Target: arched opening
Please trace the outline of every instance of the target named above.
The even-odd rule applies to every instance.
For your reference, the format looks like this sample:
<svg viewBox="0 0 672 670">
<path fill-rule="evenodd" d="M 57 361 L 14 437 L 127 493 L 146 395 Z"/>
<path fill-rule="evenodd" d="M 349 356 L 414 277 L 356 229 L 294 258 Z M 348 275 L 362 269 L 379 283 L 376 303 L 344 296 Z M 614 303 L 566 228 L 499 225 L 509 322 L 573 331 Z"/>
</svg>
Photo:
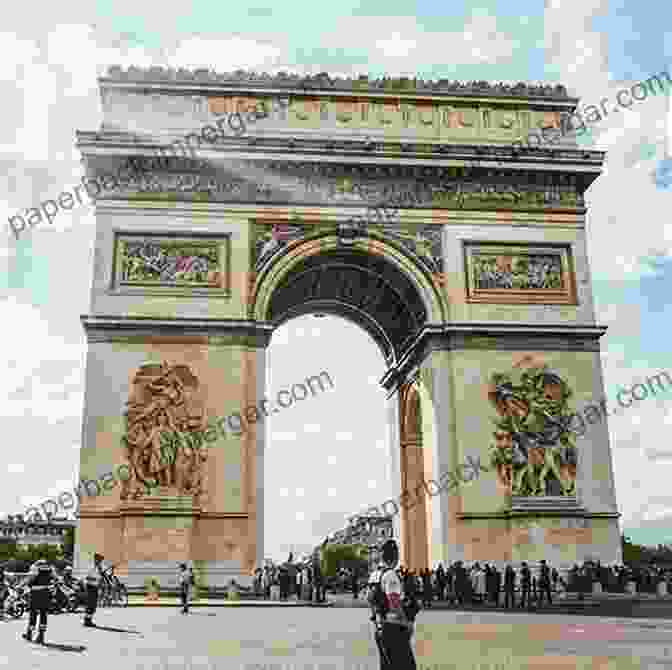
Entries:
<svg viewBox="0 0 672 670">
<path fill-rule="evenodd" d="M 278 333 L 307 315 L 326 315 L 340 317 L 357 325 L 366 332 L 377 346 L 383 361 L 375 380 L 382 400 L 387 395 L 382 425 L 386 439 L 380 451 L 389 450 L 383 460 L 374 452 L 361 448 L 352 457 L 366 460 L 373 453 L 377 459 L 372 465 L 379 479 L 368 477 L 367 481 L 379 482 L 381 469 L 386 472 L 385 485 L 375 492 L 382 497 L 374 502 L 362 489 L 362 480 L 354 487 L 359 489 L 358 495 L 349 495 L 343 506 L 331 511 L 331 523 L 316 524 L 313 542 L 328 525 L 335 531 L 346 516 L 363 513 L 373 505 L 393 516 L 393 535 L 401 543 L 403 564 L 416 571 L 431 565 L 431 522 L 430 505 L 425 501 L 409 513 L 398 504 L 408 485 L 425 482 L 432 461 L 423 452 L 421 405 L 420 395 L 408 389 L 408 382 L 389 395 L 379 386 L 384 373 L 399 362 L 432 316 L 436 318 L 436 302 L 432 303 L 431 283 L 423 282 L 421 272 L 414 273 L 412 264 L 398 254 L 388 254 L 378 246 L 375 254 L 369 251 L 367 240 L 355 245 L 325 244 L 305 250 L 295 249 L 277 263 L 283 268 L 262 268 L 255 290 L 255 317 L 272 324 Z M 264 527 L 274 527 L 272 502 L 276 485 L 267 474 L 273 467 L 274 458 L 280 458 L 272 419 L 267 426 L 272 432 L 265 437 L 269 455 L 264 465 L 265 507 L 269 516 L 264 521 Z M 366 378 L 373 368 L 353 358 L 353 348 L 345 345 L 347 338 L 334 336 L 332 341 L 338 344 L 322 359 L 338 363 L 339 374 L 352 367 Z M 276 355 L 273 337 L 267 353 L 267 369 L 271 370 L 270 386 L 274 385 Z M 359 431 L 347 430 L 349 438 L 355 441 L 365 439 Z M 379 410 L 375 408 L 361 419 L 364 425 Z M 264 532 L 265 537 L 274 548 L 279 544 Z M 286 556 L 293 543 L 288 541 L 283 548 Z M 317 366 L 313 374 L 328 367 L 325 363 Z M 280 486 L 281 493 L 286 496 L 290 487 Z M 349 484 L 347 475 L 342 474 L 343 482 Z M 324 454 L 326 464 L 331 454 Z M 315 518 L 327 519 L 317 513 Z"/>
<path fill-rule="evenodd" d="M 388 401 L 379 381 L 386 369 L 385 360 L 375 342 L 354 322 L 338 317 L 306 315 L 287 321 L 274 332 L 267 350 L 267 396 L 274 399 L 280 391 L 326 370 L 334 384 L 332 389 L 327 382 L 313 394 L 276 413 L 271 413 L 266 424 L 263 484 L 264 490 L 264 557 L 277 562 L 285 561 L 291 551 L 298 560 L 307 556 L 328 537 L 332 538 L 348 526 L 348 517 L 361 513 L 394 495 L 394 467 L 390 432 L 388 428 Z M 325 342 L 338 343 L 338 348 L 325 346 Z"/>
</svg>

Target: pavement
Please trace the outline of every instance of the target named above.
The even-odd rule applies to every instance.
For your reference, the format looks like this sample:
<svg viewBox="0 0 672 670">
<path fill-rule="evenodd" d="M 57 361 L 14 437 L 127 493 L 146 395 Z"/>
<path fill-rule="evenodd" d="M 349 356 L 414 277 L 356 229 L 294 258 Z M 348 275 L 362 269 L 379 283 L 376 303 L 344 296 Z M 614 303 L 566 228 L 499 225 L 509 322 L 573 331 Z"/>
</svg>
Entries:
<svg viewBox="0 0 672 670">
<path fill-rule="evenodd" d="M 82 628 L 82 613 L 50 616 L 45 646 L 28 643 L 20 638 L 26 627 L 26 618 L 0 623 L 0 668 L 87 670 L 112 667 L 127 670 L 376 670 L 380 667 L 367 610 L 348 607 L 312 608 L 289 606 L 282 611 L 271 607 L 195 608 L 185 616 L 175 607 L 100 608 L 95 615 L 96 628 Z M 420 670 L 672 670 L 672 621 L 555 615 L 540 616 L 523 612 L 477 612 L 429 610 L 419 613 L 412 644 Z"/>
<path fill-rule="evenodd" d="M 192 600 L 189 607 L 242 607 L 271 608 L 278 607 L 283 608 L 312 607 L 319 608 L 332 607 L 333 603 L 329 602 L 323 603 L 316 603 L 305 601 L 296 601 L 296 599 L 285 601 L 257 600 L 253 599 L 231 600 L 223 599 L 205 599 Z M 128 605 L 130 607 L 176 607 L 181 606 L 181 600 L 177 597 L 160 597 L 155 600 L 149 600 L 143 596 L 136 596 L 130 595 Z"/>
</svg>

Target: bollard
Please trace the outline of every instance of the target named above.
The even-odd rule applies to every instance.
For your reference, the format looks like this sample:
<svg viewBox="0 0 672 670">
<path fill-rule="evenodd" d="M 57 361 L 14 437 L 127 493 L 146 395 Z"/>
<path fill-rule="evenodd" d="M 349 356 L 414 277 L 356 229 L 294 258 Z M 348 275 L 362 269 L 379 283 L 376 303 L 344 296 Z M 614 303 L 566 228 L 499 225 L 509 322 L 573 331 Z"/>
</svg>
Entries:
<svg viewBox="0 0 672 670">
<path fill-rule="evenodd" d="M 602 584 L 599 582 L 593 582 L 592 589 L 593 596 L 594 595 L 601 595 L 603 591 L 602 588 Z"/>
<path fill-rule="evenodd" d="M 657 596 L 660 597 L 664 597 L 668 595 L 668 586 L 666 581 L 662 581 L 658 583 L 657 588 Z"/>
<path fill-rule="evenodd" d="M 626 593 L 630 595 L 636 595 L 637 591 L 636 586 L 636 582 L 634 581 L 628 581 L 626 584 Z"/>
</svg>

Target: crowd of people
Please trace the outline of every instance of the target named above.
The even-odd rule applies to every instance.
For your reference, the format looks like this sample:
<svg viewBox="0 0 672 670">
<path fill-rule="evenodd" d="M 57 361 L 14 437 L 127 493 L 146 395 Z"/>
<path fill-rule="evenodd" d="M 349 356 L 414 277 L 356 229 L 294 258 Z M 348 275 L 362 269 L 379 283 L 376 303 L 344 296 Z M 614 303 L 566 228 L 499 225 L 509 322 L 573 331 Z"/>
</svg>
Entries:
<svg viewBox="0 0 672 670">
<path fill-rule="evenodd" d="M 267 565 L 256 570 L 253 583 L 254 594 L 266 600 L 274 598 L 274 591 L 280 601 L 287 601 L 292 595 L 298 599 L 317 602 L 326 602 L 326 582 L 321 573 L 318 563 L 295 564 L 290 561 L 279 565 Z"/>
<path fill-rule="evenodd" d="M 425 608 L 431 608 L 434 601 L 444 601 L 456 605 L 474 604 L 499 606 L 504 593 L 504 607 L 530 607 L 535 603 L 541 606 L 545 597 L 550 605 L 552 601 L 552 593 L 558 590 L 560 576 L 557 570 L 548 566 L 545 560 L 541 560 L 538 570 L 534 570 L 524 561 L 518 571 L 508 564 L 502 573 L 496 566 L 478 562 L 468 566 L 462 561 L 457 561 L 445 568 L 440 564 L 433 570 L 425 569 L 417 573 L 400 565 L 397 571 L 402 581 L 405 593 L 413 595 L 419 599 Z M 517 603 L 516 593 L 520 593 L 520 601 Z"/>
<path fill-rule="evenodd" d="M 552 605 L 554 594 L 570 592 L 577 593 L 580 599 L 593 592 L 595 584 L 599 584 L 602 592 L 625 593 L 629 582 L 634 584 L 637 593 L 655 592 L 658 584 L 663 580 L 672 588 L 672 570 L 656 565 L 633 567 L 622 565 L 603 566 L 599 561 L 585 561 L 562 573 L 543 560 L 536 564 L 522 563 L 517 570 L 507 564 L 502 571 L 488 563 L 456 561 L 445 568 L 440 564 L 433 570 L 425 569 L 417 573 L 400 566 L 397 570 L 403 581 L 405 590 L 415 593 L 425 608 L 431 607 L 434 601 L 442 601 L 457 605 L 486 605 L 510 607 L 530 607 L 535 604 L 541 606 L 545 600 Z M 358 597 L 360 586 L 353 579 L 352 592 L 354 597 Z"/>
</svg>

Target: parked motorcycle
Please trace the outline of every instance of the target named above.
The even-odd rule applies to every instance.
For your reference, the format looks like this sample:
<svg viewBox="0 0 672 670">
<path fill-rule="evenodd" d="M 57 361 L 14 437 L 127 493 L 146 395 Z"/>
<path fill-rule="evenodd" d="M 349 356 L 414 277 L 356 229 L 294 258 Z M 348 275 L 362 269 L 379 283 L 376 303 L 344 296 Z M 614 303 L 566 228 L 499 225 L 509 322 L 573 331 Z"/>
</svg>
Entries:
<svg viewBox="0 0 672 670">
<path fill-rule="evenodd" d="M 6 614 L 16 619 L 20 619 L 28 608 L 28 600 L 25 587 L 17 586 L 18 587 L 11 586 L 7 587 L 9 592 L 4 604 Z"/>
<path fill-rule="evenodd" d="M 50 591 L 52 596 L 50 611 L 51 614 L 59 614 L 64 611 L 71 612 L 75 612 L 79 604 L 79 599 L 74 590 L 70 587 L 61 579 L 57 579 L 53 587 Z"/>
</svg>

